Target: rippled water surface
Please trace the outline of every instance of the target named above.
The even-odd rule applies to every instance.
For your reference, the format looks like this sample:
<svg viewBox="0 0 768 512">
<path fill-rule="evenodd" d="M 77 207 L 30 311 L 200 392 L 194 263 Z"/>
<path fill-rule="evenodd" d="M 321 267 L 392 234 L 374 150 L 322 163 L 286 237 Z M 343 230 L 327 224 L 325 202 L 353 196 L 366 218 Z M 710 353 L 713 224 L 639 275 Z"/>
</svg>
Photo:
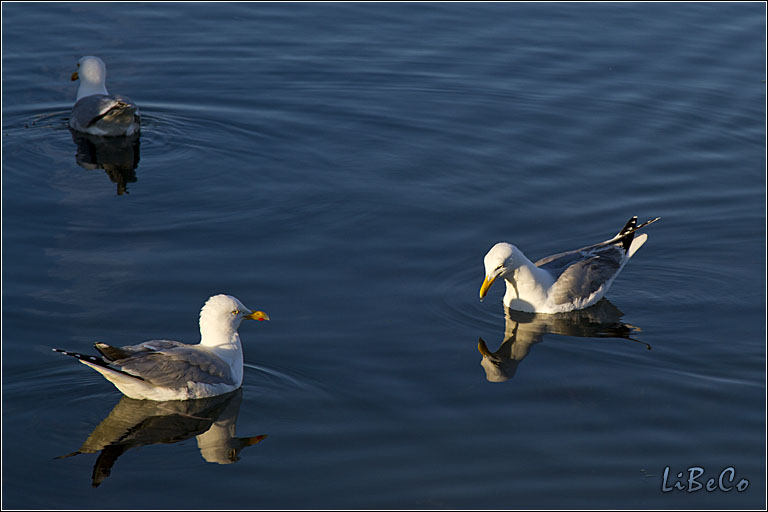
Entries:
<svg viewBox="0 0 768 512">
<path fill-rule="evenodd" d="M 3 508 L 764 508 L 765 504 L 765 8 L 762 3 L 584 3 L 266 4 L 4 3 L 2 9 L 2 324 Z M 49 350 L 55 346 L 88 353 L 96 340 L 119 346 L 154 338 L 198 341 L 198 310 L 209 296 L 223 291 L 269 313 L 273 321 L 242 325 L 246 365 L 243 391 L 205 404 L 149 404 L 126 399 L 97 373 Z M 511 241 L 533 259 L 609 238 L 632 216 L 662 219 L 646 229 L 649 237 L 598 307 L 578 315 L 545 317 L 504 312 L 500 284 L 479 302 L 483 255 L 497 240 Z M 73 137 L 66 125 L 77 87 L 68 79 L 79 56 L 97 54 L 108 64 L 107 88 L 136 100 L 143 114 L 141 139 L 107 149 Z M 703 467 L 702 483 L 730 467 L 747 490 L 662 491 L 667 466 L 670 485 L 691 467 Z"/>
</svg>

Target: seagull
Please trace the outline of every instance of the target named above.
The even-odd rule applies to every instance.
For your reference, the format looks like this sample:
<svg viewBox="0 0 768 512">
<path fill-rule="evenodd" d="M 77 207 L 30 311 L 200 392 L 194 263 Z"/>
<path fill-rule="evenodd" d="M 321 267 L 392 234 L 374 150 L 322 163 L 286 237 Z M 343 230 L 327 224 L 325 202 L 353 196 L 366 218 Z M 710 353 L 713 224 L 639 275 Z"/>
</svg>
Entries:
<svg viewBox="0 0 768 512">
<path fill-rule="evenodd" d="M 85 56 L 78 60 L 78 68 L 71 76 L 71 81 L 80 80 L 76 100 L 69 118 L 69 126 L 76 131 L 103 136 L 128 136 L 139 132 L 140 126 L 140 116 L 138 106 L 125 96 L 110 95 L 105 87 L 106 73 L 106 66 L 100 58 L 95 56 Z"/>
<path fill-rule="evenodd" d="M 159 401 L 195 399 L 216 396 L 238 389 L 243 382 L 243 354 L 238 329 L 242 320 L 249 319 L 262 321 L 270 319 L 264 311 L 253 311 L 244 306 L 237 298 L 222 294 L 210 297 L 201 310 L 199 323 L 201 336 L 200 344 L 185 344 L 177 341 L 163 340 L 153 340 L 118 348 L 99 342 L 93 344 L 102 356 L 94 356 L 57 349 L 53 350 L 76 358 L 82 363 L 99 372 L 129 398 Z"/>
<path fill-rule="evenodd" d="M 514 245 L 504 242 L 496 243 L 484 257 L 485 275 L 479 294 L 482 301 L 492 284 L 500 277 L 505 278 L 506 292 L 503 298 L 503 304 L 510 309 L 532 313 L 558 313 L 584 309 L 594 304 L 606 294 L 613 281 L 634 254 L 647 240 L 646 234 L 635 237 L 636 231 L 660 219 L 656 218 L 637 225 L 637 217 L 633 216 L 614 237 L 599 243 L 545 257 L 533 263 Z"/>
</svg>

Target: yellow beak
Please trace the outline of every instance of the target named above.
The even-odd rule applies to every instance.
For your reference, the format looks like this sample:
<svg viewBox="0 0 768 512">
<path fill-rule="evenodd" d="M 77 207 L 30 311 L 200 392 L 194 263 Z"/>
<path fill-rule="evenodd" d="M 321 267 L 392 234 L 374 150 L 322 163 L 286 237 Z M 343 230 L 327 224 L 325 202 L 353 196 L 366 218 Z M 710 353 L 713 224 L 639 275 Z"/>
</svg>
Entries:
<svg viewBox="0 0 768 512">
<path fill-rule="evenodd" d="M 76 71 L 72 73 L 71 77 L 71 81 L 74 81 L 79 79 L 79 76 L 78 71 Z"/>
<path fill-rule="evenodd" d="M 246 319 L 250 319 L 262 321 L 266 320 L 270 320 L 269 316 L 264 312 L 262 311 L 256 311 L 248 315 L 246 315 L 242 318 Z"/>
<path fill-rule="evenodd" d="M 496 280 L 497 276 L 491 277 L 486 276 L 481 286 L 479 294 L 481 300 L 485 297 L 489 289 L 494 282 Z"/>
</svg>

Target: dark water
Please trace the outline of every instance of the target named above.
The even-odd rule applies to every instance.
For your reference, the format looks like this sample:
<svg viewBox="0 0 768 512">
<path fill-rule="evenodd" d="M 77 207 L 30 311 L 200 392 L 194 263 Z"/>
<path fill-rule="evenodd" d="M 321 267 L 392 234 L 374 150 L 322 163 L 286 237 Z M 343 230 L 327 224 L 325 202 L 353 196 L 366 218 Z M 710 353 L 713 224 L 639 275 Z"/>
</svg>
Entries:
<svg viewBox="0 0 768 512">
<path fill-rule="evenodd" d="M 765 114 L 765 8 L 762 3 L 216 4 L 3 4 L 2 248 L 3 508 L 765 508 Z M 96 373 L 49 350 L 54 346 L 88 352 L 94 340 L 122 346 L 157 337 L 197 342 L 197 312 L 208 296 L 223 291 L 269 313 L 273 321 L 241 326 L 247 366 L 242 394 L 219 403 L 161 407 L 128 401 Z M 650 239 L 623 271 L 597 313 L 574 318 L 521 318 L 505 315 L 498 285 L 481 304 L 482 257 L 495 241 L 509 240 L 533 258 L 608 238 L 632 215 L 663 220 L 646 229 Z M 68 79 L 79 56 L 97 54 L 108 64 L 107 89 L 130 96 L 143 109 L 139 148 L 98 148 L 74 141 L 65 123 L 77 89 Z M 664 468 L 671 476 L 701 466 L 702 484 L 731 466 L 747 490 L 662 491 Z M 212 455 L 196 435 L 211 436 L 214 427 L 228 433 L 226 451 Z M 481 365 L 479 337 L 499 365 Z"/>
</svg>

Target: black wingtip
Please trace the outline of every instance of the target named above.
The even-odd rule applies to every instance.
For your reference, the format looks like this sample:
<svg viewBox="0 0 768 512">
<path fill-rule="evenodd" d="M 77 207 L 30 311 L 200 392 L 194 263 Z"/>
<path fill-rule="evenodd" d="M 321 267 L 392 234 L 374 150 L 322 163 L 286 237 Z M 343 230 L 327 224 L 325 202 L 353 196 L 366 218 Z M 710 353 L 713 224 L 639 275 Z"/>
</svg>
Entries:
<svg viewBox="0 0 768 512">
<path fill-rule="evenodd" d="M 114 367 L 110 366 L 110 362 L 100 357 L 63 350 L 54 348 L 52 350 L 75 358 L 81 361 L 103 367 L 116 372 L 121 373 L 133 378 L 140 380 L 144 380 L 145 379 Z"/>
<path fill-rule="evenodd" d="M 633 216 L 618 233 L 617 238 L 621 241 L 623 250 L 626 252 L 628 251 L 634 238 L 634 233 L 637 228 L 637 216 Z"/>
<path fill-rule="evenodd" d="M 633 216 L 619 232 L 614 239 L 614 243 L 621 242 L 623 250 L 627 252 L 631 245 L 634 238 L 634 234 L 640 229 L 660 220 L 661 216 L 647 221 L 637 226 L 637 216 Z"/>
<path fill-rule="evenodd" d="M 632 216 L 625 225 L 619 232 L 619 236 L 625 234 L 626 234 L 635 228 L 637 224 L 637 219 L 639 218 L 636 216 Z"/>
<path fill-rule="evenodd" d="M 661 219 L 661 217 L 660 216 L 653 219 L 647 221 L 638 226 L 636 229 L 637 230 L 649 225 Z"/>
<path fill-rule="evenodd" d="M 58 352 L 71 357 L 101 366 L 108 367 L 108 363 L 102 359 L 102 358 L 90 355 L 67 351 L 68 350 L 58 349 L 54 348 L 53 351 Z"/>
</svg>

